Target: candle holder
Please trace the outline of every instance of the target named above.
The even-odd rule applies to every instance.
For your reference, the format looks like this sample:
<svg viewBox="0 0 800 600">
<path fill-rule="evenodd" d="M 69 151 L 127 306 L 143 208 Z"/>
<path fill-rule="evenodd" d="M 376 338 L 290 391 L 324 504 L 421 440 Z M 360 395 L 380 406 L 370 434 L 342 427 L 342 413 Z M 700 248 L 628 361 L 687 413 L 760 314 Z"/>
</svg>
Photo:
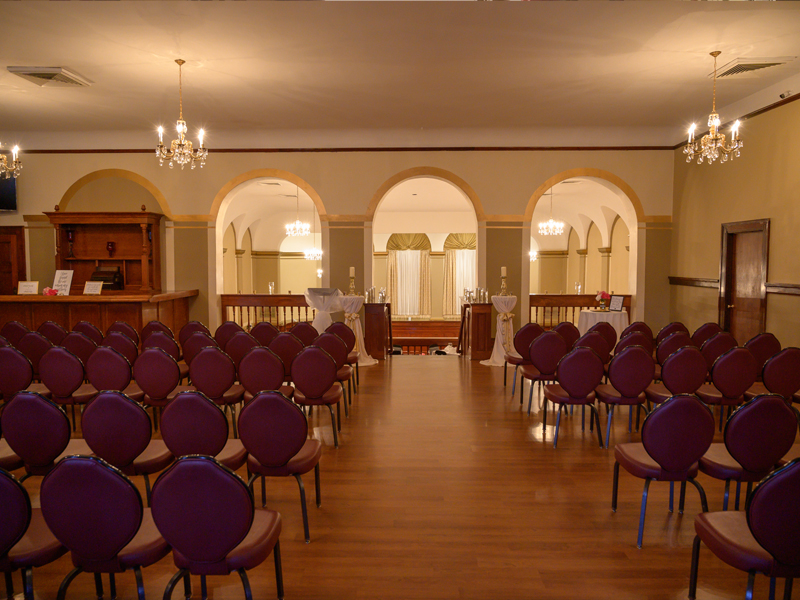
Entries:
<svg viewBox="0 0 800 600">
<path fill-rule="evenodd" d="M 66 235 L 68 246 L 67 258 L 74 258 L 73 248 L 74 240 L 74 230 L 68 229 L 66 231 Z"/>
<path fill-rule="evenodd" d="M 349 277 L 350 281 L 348 293 L 347 295 L 354 296 L 356 295 L 355 281 L 355 277 Z"/>
<path fill-rule="evenodd" d="M 508 296 L 507 283 L 506 281 L 507 277 L 505 276 L 501 276 L 501 283 L 500 296 Z"/>
<path fill-rule="evenodd" d="M 107 242 L 106 248 L 109 254 L 109 258 L 113 257 L 113 254 L 115 250 L 115 243 L 116 242 L 111 241 Z"/>
</svg>

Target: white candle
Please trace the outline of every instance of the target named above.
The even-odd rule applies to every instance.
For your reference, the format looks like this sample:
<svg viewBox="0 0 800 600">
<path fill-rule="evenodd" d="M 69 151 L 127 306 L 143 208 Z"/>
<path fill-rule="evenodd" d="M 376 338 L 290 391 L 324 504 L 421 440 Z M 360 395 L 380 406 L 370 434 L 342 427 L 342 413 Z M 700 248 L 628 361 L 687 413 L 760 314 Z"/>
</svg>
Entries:
<svg viewBox="0 0 800 600">
<path fill-rule="evenodd" d="M 739 139 L 738 138 L 738 130 L 740 123 L 738 120 L 734 123 L 732 130 L 732 134 L 733 140 Z"/>
<path fill-rule="evenodd" d="M 159 139 L 159 143 L 163 143 L 163 128 L 164 127 L 160 126 L 158 128 Z"/>
<path fill-rule="evenodd" d="M 355 276 L 355 267 L 351 266 L 349 269 L 349 276 L 352 278 L 356 277 Z"/>
<path fill-rule="evenodd" d="M 199 132 L 199 136 L 200 148 L 203 148 L 204 132 L 204 131 L 202 128 Z"/>
<path fill-rule="evenodd" d="M 12 161 L 16 161 L 17 160 L 17 156 L 19 151 L 19 147 L 18 146 L 14 146 L 14 147 L 12 150 Z"/>
<path fill-rule="evenodd" d="M 693 141 L 694 137 L 695 124 L 694 123 L 690 126 L 689 131 L 689 143 L 691 143 Z"/>
<path fill-rule="evenodd" d="M 507 273 L 506 267 L 504 266 L 502 266 L 501 269 L 501 277 L 506 277 Z"/>
</svg>

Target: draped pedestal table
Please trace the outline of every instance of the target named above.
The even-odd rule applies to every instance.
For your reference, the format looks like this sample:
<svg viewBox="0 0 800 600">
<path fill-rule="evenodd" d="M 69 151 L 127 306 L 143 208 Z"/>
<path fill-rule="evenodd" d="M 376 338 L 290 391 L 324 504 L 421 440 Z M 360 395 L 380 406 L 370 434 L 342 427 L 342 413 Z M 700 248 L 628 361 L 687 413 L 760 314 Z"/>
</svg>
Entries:
<svg viewBox="0 0 800 600">
<path fill-rule="evenodd" d="M 589 329 L 597 323 L 603 321 L 610 323 L 616 331 L 618 339 L 622 332 L 629 324 L 628 315 L 627 311 L 609 311 L 589 310 L 585 309 L 580 312 L 578 324 L 578 329 L 581 335 L 585 334 Z"/>
<path fill-rule="evenodd" d="M 504 296 L 496 295 L 491 298 L 494 307 L 498 313 L 495 341 L 491 357 L 487 360 L 481 362 L 482 365 L 491 366 L 504 366 L 505 362 L 505 354 L 508 353 L 514 356 L 519 356 L 515 350 L 513 344 L 513 339 L 514 335 L 512 321 L 513 315 L 511 312 L 515 307 L 517 300 L 517 296 Z"/>
<path fill-rule="evenodd" d="M 333 288 L 308 288 L 304 294 L 307 304 L 317 312 L 311 325 L 321 334 L 332 324 L 331 313 L 341 311 L 342 307 L 341 302 L 342 294 L 340 290 Z"/>
<path fill-rule="evenodd" d="M 354 350 L 360 353 L 358 364 L 360 366 L 372 366 L 379 362 L 367 353 L 359 312 L 364 302 L 364 296 L 355 296 L 345 295 L 340 298 L 341 305 L 345 314 L 345 323 L 353 330 L 356 340 Z"/>
</svg>

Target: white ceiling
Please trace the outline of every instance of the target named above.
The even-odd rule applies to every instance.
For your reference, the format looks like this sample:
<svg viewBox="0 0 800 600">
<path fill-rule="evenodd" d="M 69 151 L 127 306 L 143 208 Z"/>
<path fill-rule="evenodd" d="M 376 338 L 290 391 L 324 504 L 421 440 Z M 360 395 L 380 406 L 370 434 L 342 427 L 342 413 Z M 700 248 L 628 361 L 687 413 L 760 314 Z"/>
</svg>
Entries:
<svg viewBox="0 0 800 600">
<path fill-rule="evenodd" d="M 721 49 L 720 65 L 739 57 L 800 56 L 800 2 L 54 2 L 0 2 L 0 138 L 5 146 L 18 142 L 23 149 L 66 148 L 151 148 L 158 124 L 172 124 L 177 117 L 177 67 L 172 60 L 184 57 L 184 113 L 192 137 L 204 126 L 209 148 L 438 147 L 673 145 L 682 139 L 689 121 L 704 122 L 711 105 L 710 50 Z M 800 59 L 786 65 L 758 72 L 756 76 L 721 81 L 717 91 L 723 122 L 779 100 L 779 92 L 800 92 Z M 41 88 L 4 70 L 9 65 L 67 66 L 95 82 L 89 89 Z"/>
</svg>

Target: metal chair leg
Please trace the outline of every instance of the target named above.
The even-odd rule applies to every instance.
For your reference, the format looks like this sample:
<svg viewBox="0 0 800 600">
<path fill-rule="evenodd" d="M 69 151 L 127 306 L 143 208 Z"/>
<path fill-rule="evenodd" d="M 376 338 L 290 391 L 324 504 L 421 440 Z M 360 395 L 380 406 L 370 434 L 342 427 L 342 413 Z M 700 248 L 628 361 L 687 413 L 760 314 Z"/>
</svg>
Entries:
<svg viewBox="0 0 800 600">
<path fill-rule="evenodd" d="M 104 594 L 103 587 L 102 578 L 100 573 L 94 573 L 96 593 L 98 600 L 102 599 Z"/>
<path fill-rule="evenodd" d="M 640 514 L 640 519 L 638 535 L 637 542 L 637 548 L 642 549 L 643 531 L 644 527 L 648 494 L 649 487 L 651 480 L 650 478 L 646 478 L 645 481 Z"/>
<path fill-rule="evenodd" d="M 282 571 L 280 548 L 280 544 L 278 540 L 273 548 L 273 552 L 275 567 L 278 600 L 284 600 L 284 589 Z"/>
<path fill-rule="evenodd" d="M 745 595 L 746 600 L 753 600 L 753 591 L 755 579 L 755 571 L 748 571 L 748 579 L 746 593 L 746 597 Z"/>
<path fill-rule="evenodd" d="M 147 507 L 150 507 L 151 489 L 149 479 L 149 477 L 147 473 L 143 474 L 143 475 L 145 483 L 146 493 L 146 499 Z"/>
<path fill-rule="evenodd" d="M 690 573 L 689 591 L 688 596 L 689 600 L 695 600 L 696 596 L 697 580 L 698 575 L 699 555 L 700 543 L 701 541 L 699 536 L 695 536 L 693 544 Z"/>
<path fill-rule="evenodd" d="M 314 469 L 315 475 L 315 485 L 316 503 L 317 507 L 321 507 L 321 493 L 320 476 L 320 472 L 319 463 L 316 464 Z"/>
<path fill-rule="evenodd" d="M 508 364 L 507 361 L 504 361 L 504 372 L 503 387 L 506 387 L 507 385 L 507 368 Z"/>
<path fill-rule="evenodd" d="M 189 574 L 187 570 L 181 569 L 172 576 L 165 589 L 163 597 L 163 600 L 169 600 L 171 599 L 174 588 L 179 580 L 183 577 L 188 578 Z M 186 586 L 186 578 L 184 581 Z M 189 596 L 187 596 L 187 600 L 189 600 Z"/>
<path fill-rule="evenodd" d="M 515 394 L 516 384 L 517 381 L 518 365 L 516 365 L 514 371 L 513 379 L 512 384 L 512 394 L 511 392 L 512 399 Z"/>
<path fill-rule="evenodd" d="M 606 441 L 605 448 L 608 449 L 609 445 L 611 424 L 614 412 L 614 405 L 608 406 L 607 404 L 608 412 L 607 420 Z"/>
<path fill-rule="evenodd" d="M 109 577 L 109 584 L 111 600 L 116 600 L 116 589 L 115 574 L 110 572 Z M 143 585 L 142 587 L 142 594 L 143 592 Z M 141 593 L 140 596 L 141 599 Z"/>
<path fill-rule="evenodd" d="M 561 413 L 564 406 L 563 404 L 559 404 L 556 427 L 554 437 L 553 447 L 557 449 L 557 443 L 560 424 Z"/>
<path fill-rule="evenodd" d="M 684 511 L 685 501 L 686 483 L 685 481 L 681 481 L 681 486 L 679 504 L 679 514 L 683 515 Z"/>
<path fill-rule="evenodd" d="M 23 596 L 24 600 L 34 600 L 32 571 L 33 573 L 32 567 L 28 567 L 21 570 L 22 581 L 23 585 Z"/>
<path fill-rule="evenodd" d="M 235 404 L 231 404 L 230 407 L 234 439 L 238 439 L 238 429 L 236 413 L 236 408 Z"/>
<path fill-rule="evenodd" d="M 60 585 L 57 595 L 57 600 L 64 600 L 66 595 L 67 588 L 75 578 L 75 577 L 83 571 L 81 567 L 76 567 L 67 575 Z"/>
<path fill-rule="evenodd" d="M 673 513 L 674 509 L 674 481 L 670 481 L 670 482 L 669 505 L 668 510 L 669 513 Z"/>
<path fill-rule="evenodd" d="M 242 568 L 237 570 L 237 572 L 241 578 L 245 594 L 246 600 L 252 600 L 252 594 L 247 575 L 245 570 Z"/>
<path fill-rule="evenodd" d="M 793 578 L 787 578 L 785 582 L 784 592 L 784 596 L 783 600 L 791 600 L 792 590 Z"/>
<path fill-rule="evenodd" d="M 530 385 L 529 402 L 527 414 L 530 416 L 532 404 L 532 400 L 534 389 L 534 382 L 532 381 L 531 380 Z"/>
<path fill-rule="evenodd" d="M 736 489 L 735 502 L 734 504 L 735 510 L 739 510 L 740 497 L 741 489 L 741 481 L 737 481 L 736 485 Z"/>
<path fill-rule="evenodd" d="M 262 508 L 266 508 L 266 483 L 265 485 L 266 478 L 262 474 L 261 478 L 261 482 L 262 504 Z"/>
<path fill-rule="evenodd" d="M 145 600 L 145 592 L 142 574 L 141 567 L 134 567 L 134 572 L 137 585 L 138 600 Z M 112 572 L 111 576 L 112 580 L 112 586 L 114 586 L 114 575 Z M 115 592 L 112 598 L 116 598 Z"/>
<path fill-rule="evenodd" d="M 305 537 L 305 541 L 307 544 L 310 543 L 310 536 L 308 520 L 306 500 L 304 485 L 300 474 L 294 474 L 298 484 L 300 492 L 301 507 L 302 511 L 304 529 Z"/>
<path fill-rule="evenodd" d="M 201 596 L 202 600 L 208 600 L 207 586 L 206 575 L 201 575 Z"/>
<path fill-rule="evenodd" d="M 614 470 L 612 492 L 612 512 L 616 512 L 617 508 L 618 487 L 620 464 L 615 460 Z"/>
<path fill-rule="evenodd" d="M 339 447 L 338 443 L 337 426 L 337 421 L 333 411 L 333 407 L 329 403 L 328 407 L 330 412 L 334 440 L 335 448 Z M 337 405 L 338 408 L 338 402 Z"/>
<path fill-rule="evenodd" d="M 704 490 L 702 486 L 697 482 L 695 478 L 689 478 L 687 481 L 697 488 L 701 499 L 702 512 L 708 512 L 708 507 L 706 495 Z"/>
<path fill-rule="evenodd" d="M 192 594 L 191 578 L 188 570 L 184 572 L 183 581 L 184 579 L 184 592 L 185 600 L 191 600 Z"/>
<path fill-rule="evenodd" d="M 547 406 L 548 400 L 547 400 L 546 396 L 543 395 L 543 409 L 542 413 L 543 417 L 543 430 L 544 432 L 546 428 L 547 412 Z"/>
<path fill-rule="evenodd" d="M 776 586 L 776 579 L 773 575 L 773 577 L 770 577 L 769 598 L 769 600 L 775 600 Z"/>
<path fill-rule="evenodd" d="M 6 571 L 5 574 L 6 591 L 8 600 L 13 599 L 14 595 L 13 577 L 11 571 Z"/>
<path fill-rule="evenodd" d="M 727 512 L 728 508 L 729 500 L 730 483 L 730 479 L 725 479 L 725 486 L 723 502 L 723 506 L 722 510 Z"/>
</svg>

